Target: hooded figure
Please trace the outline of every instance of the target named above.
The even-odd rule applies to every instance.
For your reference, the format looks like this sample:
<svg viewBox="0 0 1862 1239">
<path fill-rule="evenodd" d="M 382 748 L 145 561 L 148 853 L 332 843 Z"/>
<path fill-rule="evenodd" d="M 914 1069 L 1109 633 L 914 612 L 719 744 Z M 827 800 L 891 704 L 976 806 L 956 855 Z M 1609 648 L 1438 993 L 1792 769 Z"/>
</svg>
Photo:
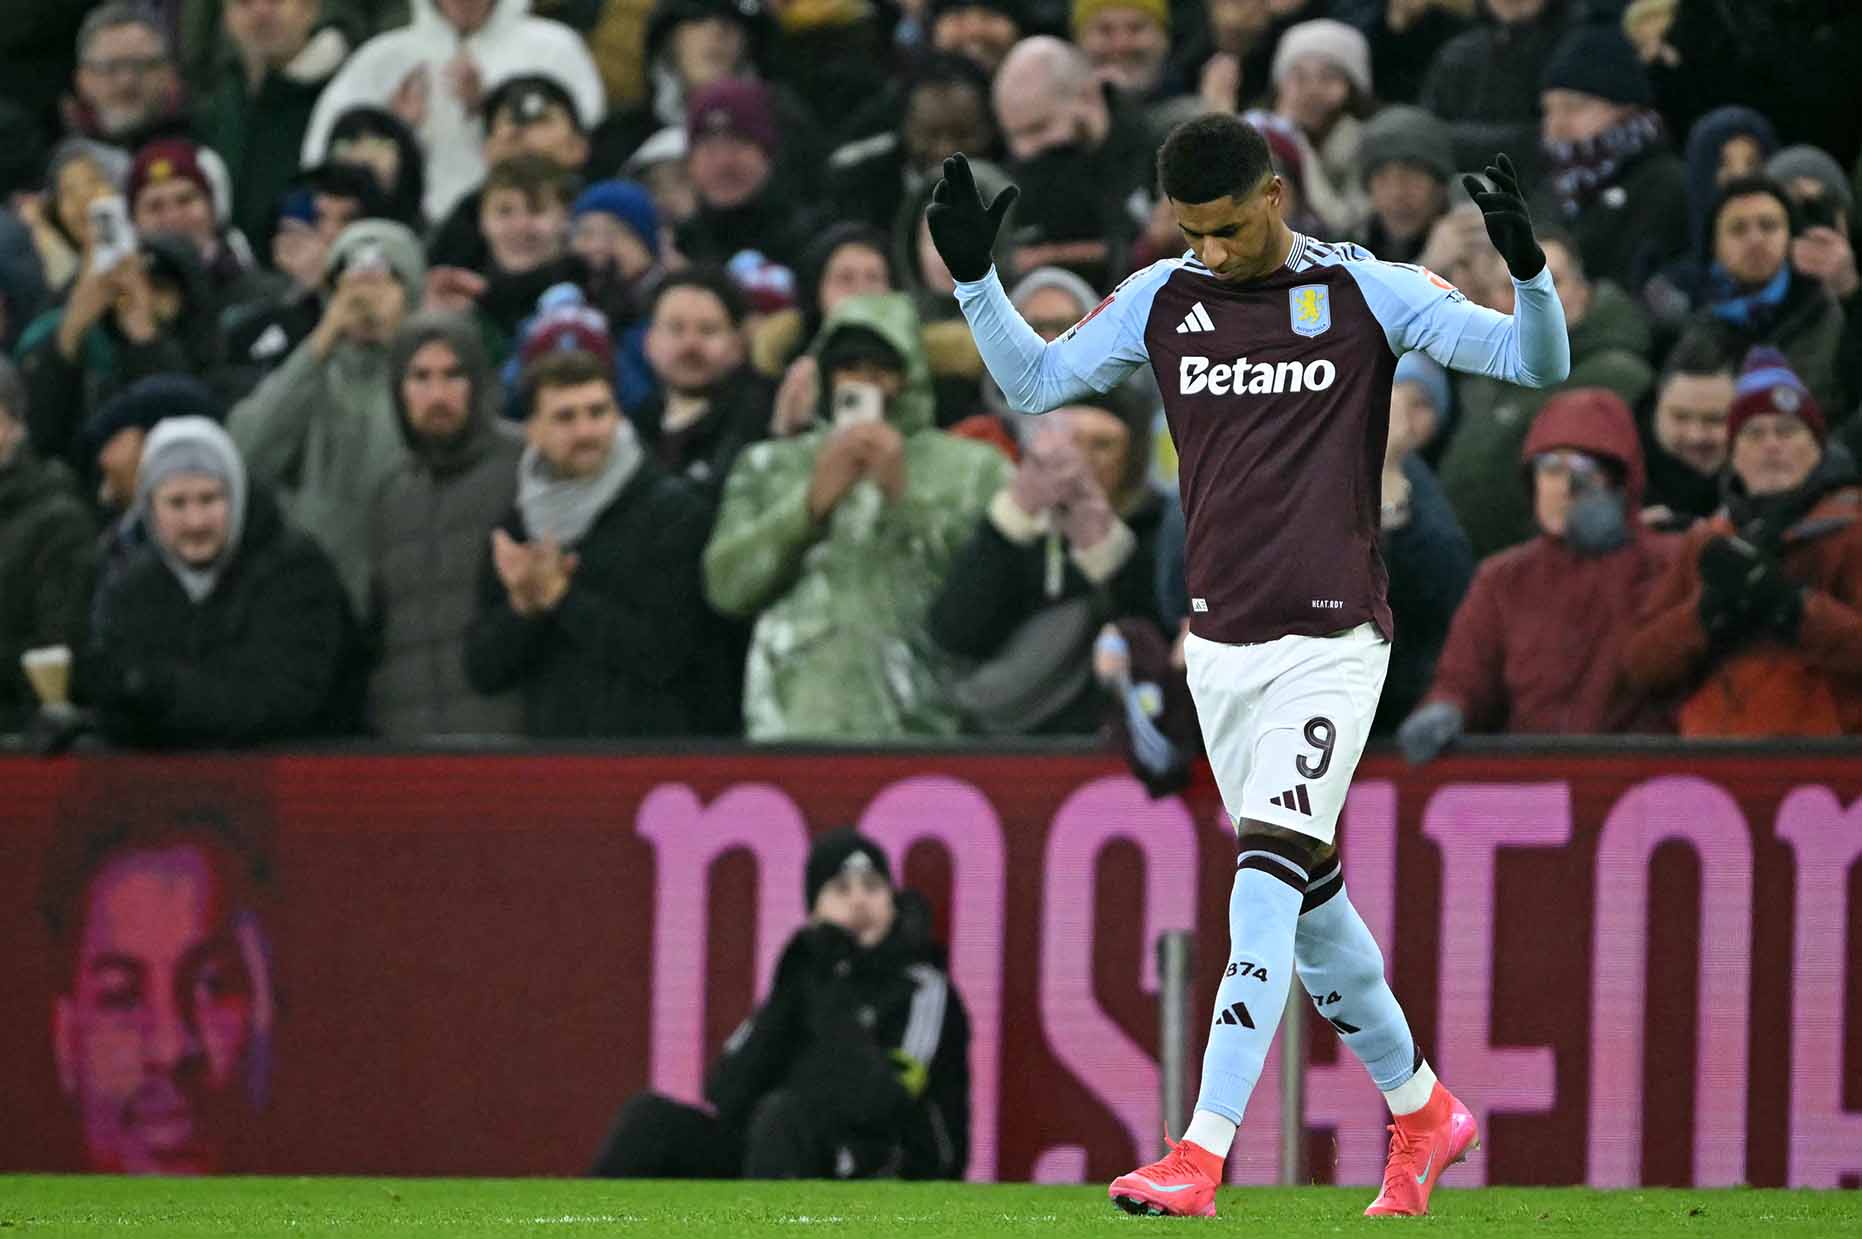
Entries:
<svg viewBox="0 0 1862 1239">
<path fill-rule="evenodd" d="M 1691 250 L 1697 254 L 1710 250 L 1711 220 L 1722 184 L 1733 177 L 1761 172 L 1778 145 L 1775 129 L 1764 115 L 1748 107 L 1729 105 L 1717 108 L 1698 119 L 1688 133 L 1685 152 Z"/>
<path fill-rule="evenodd" d="M 103 588 L 86 654 L 79 667 L 79 695 L 97 704 L 101 728 L 115 742 L 140 745 L 213 747 L 345 733 L 354 714 L 353 633 L 340 583 L 326 556 L 309 537 L 287 523 L 266 493 L 250 486 L 238 451 L 224 431 L 209 419 L 191 416 L 163 420 L 148 436 L 139 477 L 137 506 L 151 537 Z M 166 507 L 169 482 L 214 483 L 218 498 L 203 511 L 195 504 L 179 517 Z"/>
<path fill-rule="evenodd" d="M 1623 400 L 1603 388 L 1564 391 L 1547 402 L 1534 422 L 1520 457 L 1524 484 L 1536 492 L 1540 532 L 1535 539 L 1482 561 L 1451 626 L 1426 702 L 1404 724 L 1398 735 L 1412 760 L 1426 760 L 1461 732 L 1525 734 L 1667 733 L 1673 729 L 1670 713 L 1629 682 L 1623 657 L 1644 597 L 1672 554 L 1672 538 L 1643 531 L 1637 519 L 1644 487 L 1643 461 L 1632 414 Z"/>
<path fill-rule="evenodd" d="M 405 323 L 388 353 L 392 400 L 408 455 L 382 486 L 371 507 L 368 534 L 375 661 L 367 691 L 370 729 L 388 740 L 409 740 L 441 735 L 517 735 L 522 733 L 522 699 L 514 692 L 480 695 L 466 683 L 463 666 L 464 637 L 476 605 L 479 563 L 487 534 L 513 505 L 523 436 L 495 414 L 499 390 L 472 322 L 456 315 L 420 314 Z M 462 420 L 456 427 L 448 420 L 458 411 L 420 391 L 421 377 L 409 375 L 429 344 L 442 344 L 463 371 L 468 385 Z M 417 405 L 409 410 L 410 389 Z"/>
<path fill-rule="evenodd" d="M 574 30 L 558 22 L 529 15 L 531 0 L 496 0 L 483 25 L 463 37 L 432 0 L 410 0 L 411 20 L 407 26 L 376 36 L 357 50 L 325 88 L 312 115 L 301 154 L 304 167 L 322 162 L 336 118 L 358 105 L 387 106 L 413 74 L 424 99 L 424 117 L 416 132 L 427 157 L 426 218 L 444 220 L 456 201 L 484 178 L 483 117 L 460 99 L 450 85 L 449 66 L 462 54 L 475 66 L 483 97 L 503 80 L 545 65 L 570 91 L 585 132 L 599 124 L 605 114 L 605 91 L 586 44 Z"/>
<path fill-rule="evenodd" d="M 745 719 L 750 739 L 857 739 L 955 734 L 961 721 L 948 692 L 952 662 L 931 642 L 926 614 L 955 556 L 1010 473 L 1006 459 L 991 447 L 939 433 L 934 427 L 931 380 L 909 297 L 895 293 L 849 297 L 830 314 L 813 348 L 818 359 L 837 346 L 836 336 L 853 329 L 888 346 L 904 370 L 902 389 L 884 405 L 884 421 L 903 438 L 904 494 L 890 501 L 871 478 L 861 477 L 819 521 L 810 512 L 809 495 L 818 457 L 839 432 L 826 405 L 819 427 L 792 439 L 757 443 L 742 454 L 731 472 L 704 562 L 706 594 L 719 612 L 757 620 L 745 682 Z M 832 368 L 823 364 L 823 400 L 833 401 Z"/>
<path fill-rule="evenodd" d="M 320 357 L 314 332 L 230 414 L 227 427 L 259 482 L 279 489 L 286 512 L 324 546 L 340 573 L 357 617 L 366 613 L 368 590 L 368 525 L 370 502 L 383 481 L 401 466 L 407 451 L 394 409 L 388 345 L 339 339 Z M 408 310 L 420 303 L 426 268 L 417 239 L 402 224 L 368 219 L 346 227 L 332 245 L 326 267 L 326 283 L 333 285 L 352 262 L 381 261 L 399 284 Z"/>
</svg>

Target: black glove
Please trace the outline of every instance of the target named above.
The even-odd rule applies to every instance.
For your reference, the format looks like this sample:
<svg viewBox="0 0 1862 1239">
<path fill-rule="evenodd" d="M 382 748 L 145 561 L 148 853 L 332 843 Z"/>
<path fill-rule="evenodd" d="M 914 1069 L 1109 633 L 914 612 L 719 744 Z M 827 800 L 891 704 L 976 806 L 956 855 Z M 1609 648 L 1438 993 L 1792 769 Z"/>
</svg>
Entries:
<svg viewBox="0 0 1862 1239">
<path fill-rule="evenodd" d="M 1474 176 L 1463 176 L 1463 187 L 1482 211 L 1489 237 L 1515 279 L 1525 281 L 1537 275 L 1545 266 L 1545 255 L 1535 240 L 1528 209 L 1514 167 L 1508 156 L 1502 153 L 1483 172 L 1494 188 L 1488 189 Z"/>
<path fill-rule="evenodd" d="M 1400 726 L 1397 733 L 1398 744 L 1411 765 L 1420 765 L 1431 760 L 1463 733 L 1465 722 L 1461 709 L 1449 702 L 1437 701 L 1420 706 Z"/>
<path fill-rule="evenodd" d="M 1703 625 L 1711 637 L 1726 637 L 1763 627 L 1787 641 L 1795 640 L 1804 609 L 1804 588 L 1786 577 L 1779 565 L 1742 538 L 1715 536 L 1702 547 L 1698 560 L 1703 586 L 1700 610 Z"/>
<path fill-rule="evenodd" d="M 925 216 L 934 245 L 955 280 L 966 283 L 983 278 L 990 271 L 996 235 L 1006 214 L 1020 194 L 1012 184 L 999 192 L 992 203 L 983 204 L 966 157 L 959 152 L 943 160 L 943 176 L 934 189 Z"/>
</svg>

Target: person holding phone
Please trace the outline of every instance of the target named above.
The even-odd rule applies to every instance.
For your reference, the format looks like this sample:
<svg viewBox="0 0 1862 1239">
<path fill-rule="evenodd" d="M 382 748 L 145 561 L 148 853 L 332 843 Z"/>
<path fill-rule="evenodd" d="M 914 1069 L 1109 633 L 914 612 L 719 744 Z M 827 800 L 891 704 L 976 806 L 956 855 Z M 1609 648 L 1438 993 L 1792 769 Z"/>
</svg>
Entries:
<svg viewBox="0 0 1862 1239">
<path fill-rule="evenodd" d="M 707 599 L 719 612 L 756 621 L 745 679 L 745 724 L 752 740 L 862 738 L 949 735 L 961 730 L 961 715 L 949 694 L 956 663 L 930 640 L 926 616 L 951 564 L 1011 471 L 1002 454 L 985 445 L 940 433 L 933 424 L 934 399 L 916 313 L 904 293 L 850 296 L 830 313 L 812 349 L 820 376 L 819 411 L 813 428 L 795 437 L 750 446 L 732 467 L 704 562 Z"/>
</svg>

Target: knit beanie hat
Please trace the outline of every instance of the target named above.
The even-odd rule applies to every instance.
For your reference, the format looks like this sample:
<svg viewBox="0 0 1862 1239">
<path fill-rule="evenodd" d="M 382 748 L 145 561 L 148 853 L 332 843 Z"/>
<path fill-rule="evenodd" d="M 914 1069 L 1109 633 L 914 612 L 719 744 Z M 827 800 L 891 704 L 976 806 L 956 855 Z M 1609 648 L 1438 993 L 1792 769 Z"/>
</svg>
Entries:
<svg viewBox="0 0 1862 1239">
<path fill-rule="evenodd" d="M 1167 0 L 1072 0 L 1071 32 L 1076 36 L 1099 12 L 1109 9 L 1128 9 L 1144 13 L 1166 32 L 1170 30 L 1170 15 Z"/>
<path fill-rule="evenodd" d="M 164 139 L 144 145 L 136 154 L 129 172 L 126 196 L 132 212 L 141 193 L 147 187 L 178 179 L 191 181 L 210 202 L 215 201 L 215 189 L 202 161 L 202 150 L 192 142 L 182 139 Z"/>
<path fill-rule="evenodd" d="M 706 136 L 721 134 L 739 138 L 757 146 L 773 159 L 780 146 L 773 96 L 766 85 L 758 81 L 745 79 L 722 79 L 696 93 L 688 105 L 687 118 L 688 141 L 694 146 Z"/>
<path fill-rule="evenodd" d="M 1814 179 L 1823 189 L 1826 197 L 1841 206 L 1846 213 L 1853 213 L 1854 205 L 1853 189 L 1836 160 L 1820 148 L 1805 143 L 1780 149 L 1765 165 L 1765 175 L 1785 185 L 1800 178 Z"/>
<path fill-rule="evenodd" d="M 576 220 L 589 213 L 606 214 L 616 219 L 634 233 L 655 259 L 659 254 L 659 232 L 658 213 L 650 192 L 638 182 L 619 179 L 610 179 L 597 182 L 585 189 L 571 206 L 571 217 Z"/>
<path fill-rule="evenodd" d="M 83 432 L 88 449 L 92 455 L 124 429 L 136 428 L 147 432 L 166 419 L 181 417 L 203 417 L 217 423 L 224 420 L 224 406 L 207 385 L 195 376 L 178 373 L 162 373 L 143 377 L 109 399 L 86 421 Z"/>
<path fill-rule="evenodd" d="M 1610 102 L 1639 107 L 1653 106 L 1654 96 L 1646 71 L 1626 37 L 1616 25 L 1581 25 L 1572 29 L 1556 46 L 1540 74 L 1540 90 L 1563 89 L 1594 96 Z"/>
<path fill-rule="evenodd" d="M 843 873 L 875 872 L 891 887 L 892 879 L 888 858 L 875 842 L 850 828 L 841 828 L 826 833 L 815 841 L 808 855 L 805 868 L 805 906 L 812 911 L 819 893 L 826 884 Z"/>
<path fill-rule="evenodd" d="M 1299 23 L 1288 29 L 1279 42 L 1272 62 L 1271 77 L 1276 86 L 1282 82 L 1296 60 L 1308 56 L 1319 56 L 1332 62 L 1343 72 L 1360 95 L 1368 97 L 1373 93 L 1370 51 L 1365 35 L 1355 27 L 1334 19 L 1320 18 Z"/>
<path fill-rule="evenodd" d="M 1445 123 L 1423 108 L 1407 105 L 1392 105 L 1379 110 L 1364 126 L 1359 164 L 1361 177 L 1366 183 L 1381 166 L 1393 162 L 1404 162 L 1422 167 L 1445 185 L 1452 181 L 1455 170 L 1450 133 Z"/>
<path fill-rule="evenodd" d="M 1393 377 L 1393 384 L 1414 383 L 1422 388 L 1439 421 L 1448 417 L 1451 411 L 1451 388 L 1447 371 L 1438 363 L 1421 351 L 1413 350 L 1403 354 L 1398 360 Z"/>
<path fill-rule="evenodd" d="M 1736 439 L 1745 423 L 1755 416 L 1778 414 L 1792 415 L 1802 420 L 1821 444 L 1827 436 L 1827 425 L 1820 407 L 1803 382 L 1790 367 L 1784 355 L 1776 349 L 1760 346 L 1748 353 L 1736 385 L 1728 420 L 1729 441 Z"/>
</svg>

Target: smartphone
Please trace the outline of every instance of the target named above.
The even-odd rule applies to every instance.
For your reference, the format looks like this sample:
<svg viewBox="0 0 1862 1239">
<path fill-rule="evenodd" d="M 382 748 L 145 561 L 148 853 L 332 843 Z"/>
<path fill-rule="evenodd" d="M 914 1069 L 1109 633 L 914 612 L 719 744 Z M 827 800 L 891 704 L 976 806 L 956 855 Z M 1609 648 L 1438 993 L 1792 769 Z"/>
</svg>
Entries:
<svg viewBox="0 0 1862 1239">
<path fill-rule="evenodd" d="M 121 195 L 107 194 L 89 203 L 88 216 L 91 233 L 91 271 L 108 272 L 137 251 L 138 242 L 134 227 L 130 220 L 126 202 Z"/>
<path fill-rule="evenodd" d="M 1827 194 L 1819 194 L 1801 199 L 1797 203 L 1798 215 L 1801 228 L 1805 230 L 1814 227 L 1838 228 L 1839 210 L 1837 203 Z"/>
<path fill-rule="evenodd" d="M 863 382 L 845 382 L 835 386 L 831 401 L 834 425 L 838 427 L 882 420 L 884 412 L 884 393 L 878 386 Z"/>
</svg>

